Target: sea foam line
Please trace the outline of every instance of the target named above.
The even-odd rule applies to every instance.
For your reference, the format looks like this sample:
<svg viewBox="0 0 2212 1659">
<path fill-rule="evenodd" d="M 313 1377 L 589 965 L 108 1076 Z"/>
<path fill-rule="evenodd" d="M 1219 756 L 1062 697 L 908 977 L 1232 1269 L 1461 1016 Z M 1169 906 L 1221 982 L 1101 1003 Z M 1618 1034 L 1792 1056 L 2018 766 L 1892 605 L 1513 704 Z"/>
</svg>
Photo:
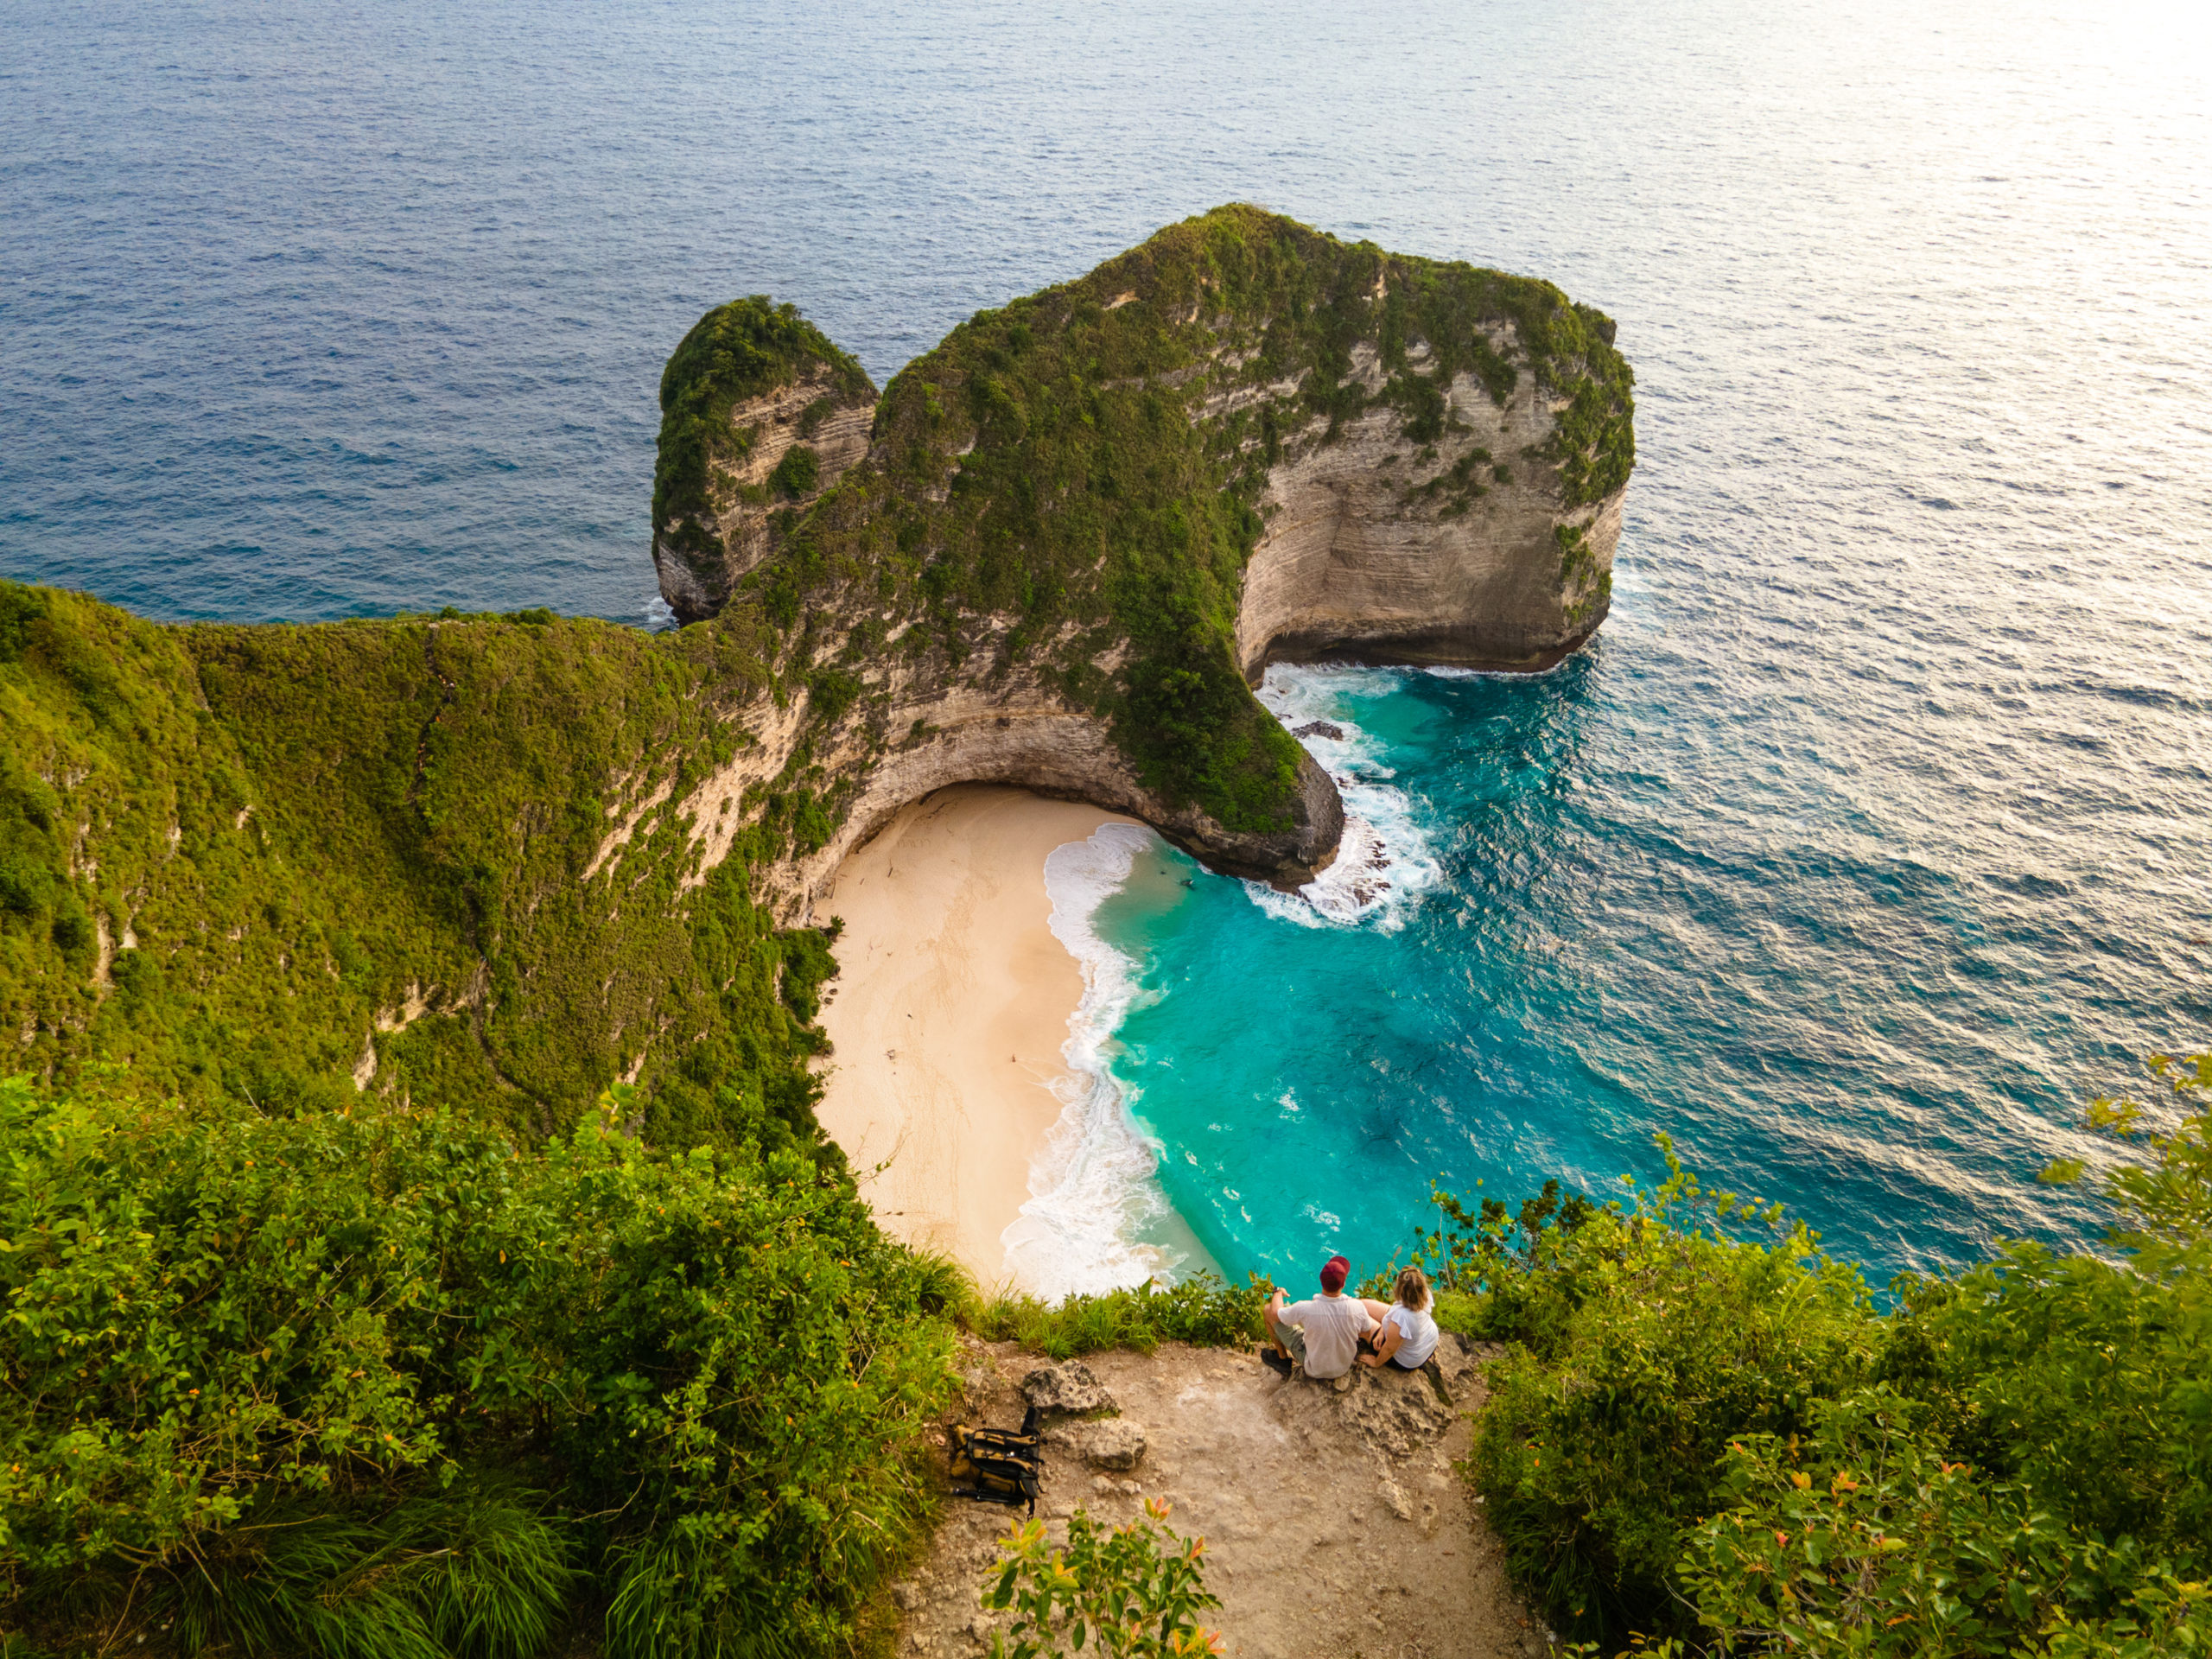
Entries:
<svg viewBox="0 0 2212 1659">
<path fill-rule="evenodd" d="M 1385 931 L 1402 927 L 1417 894 L 1437 881 L 1440 874 L 1427 836 L 1415 820 L 1414 802 L 1389 781 L 1396 773 L 1383 760 L 1381 743 L 1338 712 L 1346 694 L 1382 691 L 1402 677 L 1400 670 L 1278 665 L 1268 668 L 1258 693 L 1260 700 L 1330 773 L 1344 802 L 1345 822 L 1337 858 L 1317 879 L 1291 894 L 1259 882 L 1245 882 L 1246 893 L 1268 915 L 1313 928 L 1371 924 Z"/>
<path fill-rule="evenodd" d="M 1056 848 L 1045 862 L 1046 886 L 1052 902 L 1050 928 L 1078 963 L 1085 987 L 1061 1051 L 1070 1071 L 1052 1086 L 1063 1108 L 1030 1172 L 1031 1197 L 1002 1235 L 1007 1270 L 1019 1287 L 1055 1302 L 1072 1294 L 1094 1294 L 1170 1274 L 1177 1263 L 1166 1250 L 1135 1241 L 1146 1224 L 1166 1215 L 1171 1206 L 1155 1175 L 1160 1148 L 1138 1128 L 1108 1064 L 1115 1033 L 1140 995 L 1135 963 L 1099 938 L 1094 925 L 1098 907 L 1127 882 L 1136 855 L 1153 851 L 1154 832 L 1136 825 L 1108 823 L 1088 839 Z"/>
</svg>

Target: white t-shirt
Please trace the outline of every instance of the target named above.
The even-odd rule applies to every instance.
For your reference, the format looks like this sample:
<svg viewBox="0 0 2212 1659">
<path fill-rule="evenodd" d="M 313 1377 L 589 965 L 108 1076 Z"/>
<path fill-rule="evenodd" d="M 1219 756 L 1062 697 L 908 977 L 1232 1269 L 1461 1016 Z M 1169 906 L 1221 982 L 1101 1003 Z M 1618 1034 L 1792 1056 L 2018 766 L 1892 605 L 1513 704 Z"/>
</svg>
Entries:
<svg viewBox="0 0 2212 1659">
<path fill-rule="evenodd" d="M 1433 1354 L 1440 1339 L 1439 1329 L 1431 1315 L 1426 1311 L 1416 1311 L 1400 1304 L 1387 1310 L 1383 1324 L 1395 1326 L 1401 1334 L 1401 1344 L 1391 1357 L 1390 1363 L 1408 1370 L 1419 1368 Z"/>
<path fill-rule="evenodd" d="M 1348 1374 L 1357 1357 L 1358 1338 L 1378 1328 L 1357 1298 L 1319 1296 L 1286 1306 L 1278 1317 L 1282 1324 L 1301 1326 L 1305 1346 L 1304 1366 L 1307 1377 L 1325 1382 Z"/>
</svg>

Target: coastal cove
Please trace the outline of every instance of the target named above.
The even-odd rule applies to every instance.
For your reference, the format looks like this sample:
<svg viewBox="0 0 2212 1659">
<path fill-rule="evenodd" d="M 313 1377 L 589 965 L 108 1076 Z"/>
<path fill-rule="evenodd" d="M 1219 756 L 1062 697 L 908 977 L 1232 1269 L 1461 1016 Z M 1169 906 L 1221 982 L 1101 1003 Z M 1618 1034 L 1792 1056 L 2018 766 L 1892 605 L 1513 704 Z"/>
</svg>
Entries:
<svg viewBox="0 0 2212 1659">
<path fill-rule="evenodd" d="M 1287 1276 L 1336 1249 L 1376 1265 L 1404 1250 L 1436 1184 L 1464 1196 L 1525 1192 L 1554 1178 L 1601 1198 L 1653 1164 L 1649 1135 L 1665 1128 L 1706 1171 L 1805 1217 L 1871 1276 L 1971 1259 L 1994 1234 L 2091 1242 L 2094 1213 L 2034 1178 L 2044 1162 L 2081 1145 L 2069 1128 L 2036 1126 L 2066 1116 L 2063 1076 L 2031 1067 L 1993 1092 L 1986 1084 L 1992 1048 L 2081 1043 L 2107 1020 L 2052 993 L 2051 975 L 2069 948 L 2047 886 L 1993 879 L 2019 855 L 1988 827 L 1888 824 L 1863 791 L 1800 771 L 1777 805 L 1814 835 L 1747 834 L 1746 797 L 1703 776 L 1703 746 L 1628 745 L 1605 714 L 1630 662 L 1656 643 L 1630 613 L 1588 655 L 1538 679 L 1338 666 L 1271 669 L 1262 696 L 1338 779 L 1350 821 L 1344 855 L 1306 896 L 1215 875 L 1146 831 L 1099 855 L 1071 842 L 1055 880 L 1037 844 L 1026 849 L 1032 933 L 997 948 L 1058 988 L 1006 1035 L 1038 1053 L 1069 1047 L 1087 1069 L 1077 1115 L 1101 1154 L 1057 1206 L 1062 1231 L 1091 1240 L 1093 1272 L 1071 1278 L 984 1247 L 962 1257 L 984 1281 L 1051 1294 L 1190 1270 Z M 932 1097 L 990 1102 L 1008 1044 L 979 1043 L 967 1071 L 940 1071 Z M 1696 938 L 1728 940 L 1725 976 L 1706 982 L 1679 916 L 1685 894 L 1696 898 Z M 971 855 L 939 843 L 901 866 L 920 887 L 941 884 Z M 1077 1081 L 1068 1054 L 1020 1071 L 1036 1135 L 1046 1077 Z M 969 1155 L 987 1159 L 1001 1142 L 992 1107 L 966 1106 Z M 1041 922 L 1057 899 L 1073 923 L 1040 964 Z M 841 1021 L 837 990 L 825 1015 L 844 1065 L 860 1033 Z M 1007 1185 L 991 1215 L 1005 1224 L 1034 1193 Z M 1056 803 L 1029 802 L 1040 822 L 1083 826 Z M 1075 1010 L 1076 967 L 1105 988 Z M 1899 980 L 1917 988 L 1909 1020 L 1891 999 Z M 2103 1040 L 2154 1044 L 2148 1023 Z M 907 1005 L 917 1014 L 947 1002 L 941 988 Z"/>
<path fill-rule="evenodd" d="M 962 17 L 867 6 L 831 37 L 791 35 L 772 8 L 689 9 L 556 29 L 527 6 L 292 19 L 121 4 L 95 36 L 60 13 L 19 19 L 23 96 L 0 107 L 16 171 L 0 569 L 168 619 L 322 620 L 452 605 L 651 617 L 654 390 L 672 346 L 707 308 L 756 291 L 795 302 L 881 385 L 976 310 L 1068 276 L 1211 201 L 1258 198 L 1347 238 L 1546 276 L 1613 316 L 1639 376 L 1639 471 L 1627 498 L 1611 614 L 1594 646 L 1535 687 L 1393 683 L 1411 735 L 1381 763 L 1426 779 L 1408 806 L 1442 882 L 1401 934 L 1375 919 L 1287 945 L 1264 996 L 1296 1077 L 1240 1078 L 1236 1105 L 1270 1122 L 1293 1083 L 1345 1105 L 1344 1170 L 1415 1201 L 1446 1166 L 1491 1182 L 1555 1174 L 1594 1190 L 1656 1168 L 1646 1136 L 1665 1128 L 1716 1182 L 1780 1194 L 1873 1270 L 1967 1256 L 1997 1233 L 2080 1239 L 2090 1219 L 2031 1179 L 2044 1157 L 2079 1151 L 2077 1103 L 2212 1023 L 2207 616 L 2204 272 L 2212 268 L 2202 17 L 2150 4 L 1993 30 L 1966 4 L 1788 11 L 1746 30 L 1726 8 L 1602 10 L 1603 62 L 1559 54 L 1557 18 L 1525 4 L 1430 17 L 1426 31 L 1378 38 L 1347 13 L 1204 11 L 1207 54 L 1187 52 L 1187 17 L 1046 6 Z M 1124 956 L 1167 995 L 1128 1017 L 1166 1182 L 1233 1270 L 1315 1243 L 1301 1192 L 1279 1240 L 1244 1233 L 1212 1114 L 1167 1085 L 1172 1044 L 1243 1027 L 1234 1006 L 1194 1011 L 1205 973 L 1250 974 L 1262 948 L 1239 937 L 1209 956 L 1198 929 L 1255 923 L 1243 888 L 1194 875 L 1193 899 L 1161 924 L 1132 918 Z M 1433 1156 L 1421 1131 L 1444 1120 L 1406 1062 L 1405 968 L 1368 966 L 1435 925 L 1478 947 L 1451 985 L 1419 985 L 1411 1031 L 1449 1041 L 1450 1096 L 1498 1161 Z M 349 1072 L 380 1012 L 404 1013 L 406 979 L 367 996 L 333 1071 Z M 1349 1089 L 1322 1058 L 1367 1046 L 1392 1063 Z M 577 96 L 622 126 L 622 145 L 578 142 Z M 582 1110 L 581 1084 L 532 1065 L 520 1074 Z M 1397 1224 L 1347 1220 L 1365 1250 Z M 421 1021 L 378 1044 L 435 1047 Z M 1361 971 L 1302 960 L 1329 944 Z"/>
</svg>

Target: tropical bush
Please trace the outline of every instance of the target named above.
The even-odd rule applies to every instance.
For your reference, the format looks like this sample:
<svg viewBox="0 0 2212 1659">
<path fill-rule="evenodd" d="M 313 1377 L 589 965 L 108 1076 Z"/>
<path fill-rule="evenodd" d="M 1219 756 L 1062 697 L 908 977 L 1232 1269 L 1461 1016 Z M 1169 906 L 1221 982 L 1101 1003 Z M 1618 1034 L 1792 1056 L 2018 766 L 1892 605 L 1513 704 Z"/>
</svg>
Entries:
<svg viewBox="0 0 2212 1659">
<path fill-rule="evenodd" d="M 1511 1273 L 1499 1273 L 1486 1322 L 1491 1334 L 1519 1337 L 1515 1351 L 1490 1370 L 1491 1401 L 1478 1428 L 1473 1465 L 1516 1574 L 1578 1622 L 1645 1627 L 1666 1605 L 1681 1520 L 1710 1511 L 1719 1483 L 1718 1464 L 1732 1437 L 1762 1431 L 1786 1435 L 1808 1427 L 1813 1402 L 1868 1368 L 1873 1329 L 1867 1290 L 1856 1271 L 1821 1257 L 1809 1234 L 1797 1227 L 1770 1244 L 1735 1242 L 1714 1230 L 1719 1217 L 1669 1150 L 1670 1179 L 1626 1208 L 1587 1211 L 1573 1228 L 1539 1227 Z"/>
<path fill-rule="evenodd" d="M 600 1624 L 609 1655 L 829 1654 L 849 1645 L 863 1601 L 929 1512 L 915 1439 L 947 1395 L 956 1279 L 881 1236 L 845 1183 L 803 1153 L 657 1154 L 611 1128 L 628 1102 L 533 1154 L 465 1119 L 394 1109 L 277 1117 L 241 1104 L 149 1105 L 88 1087 L 53 1096 L 14 1078 L 0 1096 L 0 1623 L 65 1649 L 85 1630 L 181 1651 L 365 1656 L 531 1655 L 576 1608 Z"/>
<path fill-rule="evenodd" d="M 1200 1561 L 1205 1541 L 1184 1537 L 1164 1526 L 1171 1507 L 1160 1499 L 1147 1499 L 1144 1517 L 1118 1527 L 1104 1528 L 1080 1509 L 1070 1519 L 1065 1548 L 1051 1548 L 1042 1522 L 1033 1520 L 1012 1529 L 1001 1541 L 1001 1567 L 996 1581 L 981 1598 L 986 1610 L 1015 1611 L 1010 1627 L 994 1635 L 993 1659 L 1058 1659 L 1086 1648 L 1107 1659 L 1196 1659 L 1224 1651 L 1219 1634 L 1198 1626 L 1196 1615 L 1221 1605 L 1205 1587 Z"/>
<path fill-rule="evenodd" d="M 1055 1306 L 1027 1294 L 1009 1293 L 976 1305 L 964 1319 L 969 1330 L 985 1340 L 1011 1340 L 1058 1359 L 1117 1347 L 1149 1354 L 1164 1340 L 1204 1346 L 1237 1346 L 1264 1336 L 1263 1313 L 1270 1288 L 1255 1276 L 1243 1287 L 1230 1287 L 1211 1274 L 1200 1273 L 1171 1286 L 1146 1285 L 1096 1294 L 1071 1295 Z"/>
<path fill-rule="evenodd" d="M 2101 1184 L 2116 1214 L 2107 1254 L 2064 1255 L 2028 1243 L 1953 1275 L 1904 1275 L 1885 1313 L 1858 1275 L 1770 1210 L 1703 1192 L 1662 1141 L 1670 1175 L 1659 1187 L 1601 1207 L 1548 1191 L 1516 1216 L 1440 1198 L 1444 1220 L 1417 1247 L 1451 1297 L 1454 1326 L 1507 1342 L 1470 1465 L 1517 1580 L 1592 1651 L 1633 1639 L 1672 1652 L 1938 1655 L 2204 1652 L 2212 1645 L 2212 1055 L 2152 1063 L 2171 1096 L 2163 1115 L 2133 1102 L 2096 1101 L 2088 1123 L 2152 1155 L 2145 1166 L 2120 1164 Z M 2082 1166 L 2061 1163 L 2045 1179 L 2081 1181 Z"/>
</svg>

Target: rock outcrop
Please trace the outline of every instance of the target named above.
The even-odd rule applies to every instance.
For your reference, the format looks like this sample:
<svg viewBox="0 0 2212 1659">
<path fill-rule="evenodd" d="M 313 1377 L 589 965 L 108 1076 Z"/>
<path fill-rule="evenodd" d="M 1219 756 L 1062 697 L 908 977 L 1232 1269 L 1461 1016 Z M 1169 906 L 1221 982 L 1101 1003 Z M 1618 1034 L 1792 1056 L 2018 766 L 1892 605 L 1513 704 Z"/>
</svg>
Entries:
<svg viewBox="0 0 2212 1659">
<path fill-rule="evenodd" d="M 1093 1423 L 1065 1426 L 1053 1430 L 1046 1437 L 1049 1444 L 1068 1446 L 1091 1468 L 1107 1473 L 1127 1474 L 1135 1470 L 1143 1460 L 1148 1443 L 1141 1427 L 1127 1420 L 1116 1418 Z"/>
<path fill-rule="evenodd" d="M 899 375 L 878 402 L 855 362 L 787 308 L 754 298 L 711 312 L 679 348 L 666 374 L 653 549 L 664 595 L 683 619 L 741 612 L 782 632 L 777 715 L 754 731 L 766 741 L 705 791 L 721 799 L 788 779 L 799 752 L 835 796 L 836 830 L 785 872 L 781 903 L 801 918 L 841 858 L 912 799 L 956 781 L 1004 782 L 1136 815 L 1219 870 L 1298 885 L 1331 861 L 1343 821 L 1333 784 L 1249 695 L 1268 661 L 1337 657 L 1538 671 L 1576 648 L 1604 620 L 1633 442 L 1631 378 L 1607 320 L 1541 283 L 1348 245 L 1256 209 L 1230 207 L 1173 227 L 1081 280 L 980 315 Z"/>
<path fill-rule="evenodd" d="M 1034 1369 L 1023 1377 L 1020 1390 L 1027 1405 L 1042 1414 L 1070 1415 L 1116 1409 L 1115 1400 L 1086 1364 L 1080 1361 L 1070 1361 Z"/>
<path fill-rule="evenodd" d="M 660 591 L 681 622 L 696 621 L 717 614 L 728 601 L 734 582 L 764 561 L 777 545 L 779 527 L 810 506 L 867 454 L 876 397 L 874 389 L 856 369 L 842 375 L 830 364 L 799 368 L 793 378 L 734 402 L 723 420 L 728 438 L 715 447 L 715 505 L 704 513 L 683 514 L 653 538 L 653 557 Z"/>
</svg>

